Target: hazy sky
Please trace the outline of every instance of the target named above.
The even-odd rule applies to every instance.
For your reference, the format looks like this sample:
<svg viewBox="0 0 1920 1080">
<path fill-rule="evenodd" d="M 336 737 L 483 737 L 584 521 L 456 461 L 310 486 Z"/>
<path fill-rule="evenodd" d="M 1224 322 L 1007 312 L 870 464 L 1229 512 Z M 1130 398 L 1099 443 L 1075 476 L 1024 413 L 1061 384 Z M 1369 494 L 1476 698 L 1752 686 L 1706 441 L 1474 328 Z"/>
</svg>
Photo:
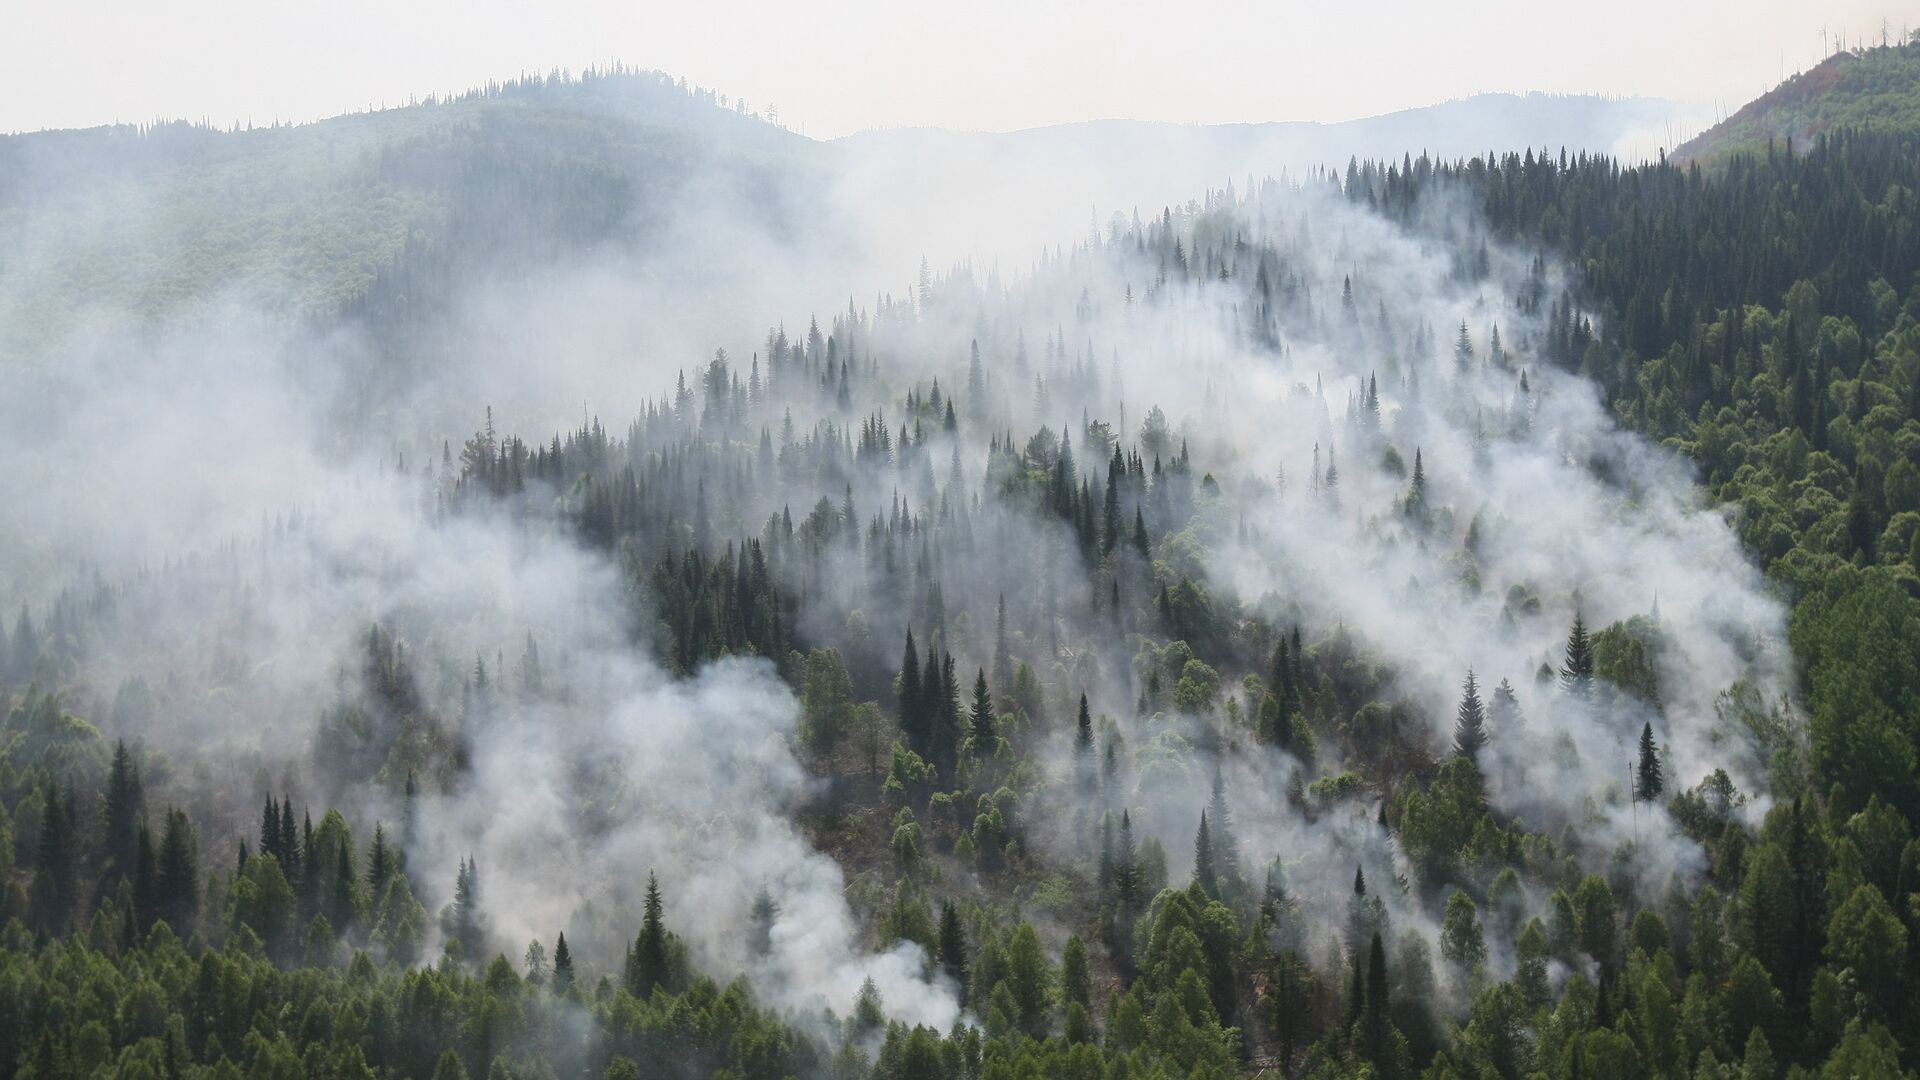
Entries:
<svg viewBox="0 0 1920 1080">
<path fill-rule="evenodd" d="M 974 0 L 964 3 L 858 0 L 819 6 L 773 0 L 664 4 L 586 0 L 285 3 L 274 0 L 188 0 L 143 5 L 118 0 L 0 0 L 0 132 L 182 117 L 218 123 L 316 118 L 556 67 L 577 69 L 613 61 L 670 71 L 758 106 L 776 105 L 782 122 L 819 138 L 901 124 L 999 131 L 1102 116 L 1199 122 L 1354 118 L 1485 91 L 1538 90 L 1670 97 L 1734 107 L 1822 55 L 1822 28 L 1853 41 L 1920 25 L 1920 0 L 1612 0 L 1577 7 L 1534 0 L 1279 0 L 1171 5 L 1128 0 Z"/>
</svg>

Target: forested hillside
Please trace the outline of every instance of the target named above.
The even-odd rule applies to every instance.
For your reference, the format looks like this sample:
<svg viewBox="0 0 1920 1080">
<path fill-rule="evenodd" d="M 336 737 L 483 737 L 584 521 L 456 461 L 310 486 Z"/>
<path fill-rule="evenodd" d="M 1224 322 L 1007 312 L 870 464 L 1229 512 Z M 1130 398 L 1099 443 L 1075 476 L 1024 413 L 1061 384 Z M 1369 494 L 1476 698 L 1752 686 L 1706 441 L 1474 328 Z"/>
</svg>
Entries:
<svg viewBox="0 0 1920 1080">
<path fill-rule="evenodd" d="M 0 137 L 0 320 L 0 360 L 11 366 L 34 362 L 91 319 L 120 319 L 144 325 L 234 299 L 285 317 L 333 318 L 377 303 L 444 304 L 449 273 L 523 275 L 547 261 L 645 241 L 690 200 L 720 198 L 744 218 L 787 227 L 787 201 L 809 191 L 811 142 L 662 74 L 613 70 L 580 76 L 529 77 L 449 98 L 302 124 L 225 131 L 179 122 Z"/>
<path fill-rule="evenodd" d="M 1897 41 L 1870 47 L 1840 50 L 1806 72 L 1797 74 L 1675 150 L 1678 159 L 1718 164 L 1735 155 L 1764 153 L 1768 143 L 1807 145 L 1820 136 L 1844 130 L 1864 128 L 1886 133 L 1909 134 L 1920 130 L 1920 40 Z"/>
<path fill-rule="evenodd" d="M 17 1076 L 794 1077 L 1888 1077 L 1920 1065 L 1920 278 L 1920 138 L 1848 128 L 1705 168 L 1531 151 L 1447 162 L 1409 155 L 1115 216 L 1017 272 L 922 264 L 914 289 L 745 330 L 755 347 L 695 357 L 652 397 L 557 430 L 511 431 L 486 409 L 459 432 L 366 428 L 261 396 L 244 401 L 273 471 L 197 452 L 192 433 L 231 420 L 234 402 L 161 387 L 136 425 L 169 429 L 180 464 L 272 492 L 244 530 L 108 572 L 88 545 L 58 583 L 26 579 L 0 642 L 0 1058 Z M 484 253 L 397 244 L 364 254 L 375 283 L 340 316 L 395 356 L 434 347 L 442 324 L 407 309 L 419 292 L 456 297 Z M 518 178 L 554 212 L 525 226 L 560 255 L 627 227 L 625 182 L 592 169 Z M 425 141 L 410 169 L 481 168 L 493 151 Z M 112 446 L 59 444 L 54 451 L 127 468 Z M 321 356 L 303 319 L 287 356 Z"/>
</svg>

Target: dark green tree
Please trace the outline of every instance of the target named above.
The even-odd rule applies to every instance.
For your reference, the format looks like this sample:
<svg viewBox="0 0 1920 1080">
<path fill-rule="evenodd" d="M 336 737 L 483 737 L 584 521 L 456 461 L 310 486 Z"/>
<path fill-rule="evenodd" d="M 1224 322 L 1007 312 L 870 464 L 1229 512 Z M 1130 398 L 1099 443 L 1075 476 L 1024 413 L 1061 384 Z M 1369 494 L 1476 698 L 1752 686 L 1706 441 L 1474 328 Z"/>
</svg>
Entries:
<svg viewBox="0 0 1920 1080">
<path fill-rule="evenodd" d="M 1570 694 L 1581 700 L 1590 698 L 1595 665 L 1593 647 L 1581 611 L 1577 609 L 1566 647 L 1566 656 L 1560 672 L 1561 685 Z"/>
<path fill-rule="evenodd" d="M 1463 688 L 1463 696 L 1458 706 L 1452 746 L 1456 755 L 1477 762 L 1480 753 L 1486 745 L 1489 737 L 1486 711 L 1478 692 L 1475 674 L 1470 667 Z"/>
<path fill-rule="evenodd" d="M 1641 801 L 1658 802 L 1664 788 L 1664 776 L 1660 760 L 1660 754 L 1654 739 L 1650 722 L 1646 722 L 1640 739 L 1638 762 L 1635 775 L 1635 797 Z"/>
</svg>

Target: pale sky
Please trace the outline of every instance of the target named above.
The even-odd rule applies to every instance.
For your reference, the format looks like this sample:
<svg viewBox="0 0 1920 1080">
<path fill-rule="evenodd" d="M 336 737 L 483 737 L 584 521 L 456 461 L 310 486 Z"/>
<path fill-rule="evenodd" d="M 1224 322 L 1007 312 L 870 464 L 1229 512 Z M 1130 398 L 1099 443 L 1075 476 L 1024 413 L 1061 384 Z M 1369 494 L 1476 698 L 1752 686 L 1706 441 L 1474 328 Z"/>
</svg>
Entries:
<svg viewBox="0 0 1920 1080">
<path fill-rule="evenodd" d="M 0 0 L 0 132 L 170 118 L 247 123 L 313 119 L 558 67 L 577 70 L 614 61 L 668 71 L 761 107 L 776 105 L 781 123 L 819 138 L 907 124 L 998 131 L 1108 116 L 1190 122 L 1351 119 L 1491 90 L 1663 96 L 1732 109 L 1822 56 L 1822 31 L 1858 42 L 1920 24 L 1920 0 L 1615 0 L 1575 6 L 1532 0 L 1335 0 L 1159 4 L 1130 0 L 977 0 L 945 5 L 913 0 L 854 0 L 821 6 L 762 0 L 715 3 L 338 0 L 295 4 L 278 0 Z"/>
</svg>

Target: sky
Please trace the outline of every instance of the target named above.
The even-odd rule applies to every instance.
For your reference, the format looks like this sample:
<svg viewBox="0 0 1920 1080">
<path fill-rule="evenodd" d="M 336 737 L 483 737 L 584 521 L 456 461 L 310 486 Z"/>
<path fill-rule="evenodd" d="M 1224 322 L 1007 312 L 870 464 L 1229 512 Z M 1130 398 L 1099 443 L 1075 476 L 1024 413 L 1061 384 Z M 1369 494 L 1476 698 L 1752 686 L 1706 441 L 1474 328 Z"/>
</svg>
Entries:
<svg viewBox="0 0 1920 1080">
<path fill-rule="evenodd" d="M 1196 123 L 1353 119 L 1495 90 L 1665 97 L 1732 110 L 1845 40 L 1857 44 L 1920 25 L 1920 0 L 1612 0 L 1583 10 L 1531 0 L 1276 0 L 1179 5 L 1128 0 L 986 0 L 940 5 L 869 0 L 807 6 L 784 0 L 736 0 L 725 4 L 494 0 L 337 0 L 328 4 L 217 0 L 132 4 L 119 0 L 0 0 L 0 132 L 182 118 L 222 125 L 307 120 L 449 92 L 525 73 L 622 63 L 674 73 L 776 113 L 781 123 L 818 139 L 898 125 L 997 131 L 1108 117 Z"/>
</svg>

